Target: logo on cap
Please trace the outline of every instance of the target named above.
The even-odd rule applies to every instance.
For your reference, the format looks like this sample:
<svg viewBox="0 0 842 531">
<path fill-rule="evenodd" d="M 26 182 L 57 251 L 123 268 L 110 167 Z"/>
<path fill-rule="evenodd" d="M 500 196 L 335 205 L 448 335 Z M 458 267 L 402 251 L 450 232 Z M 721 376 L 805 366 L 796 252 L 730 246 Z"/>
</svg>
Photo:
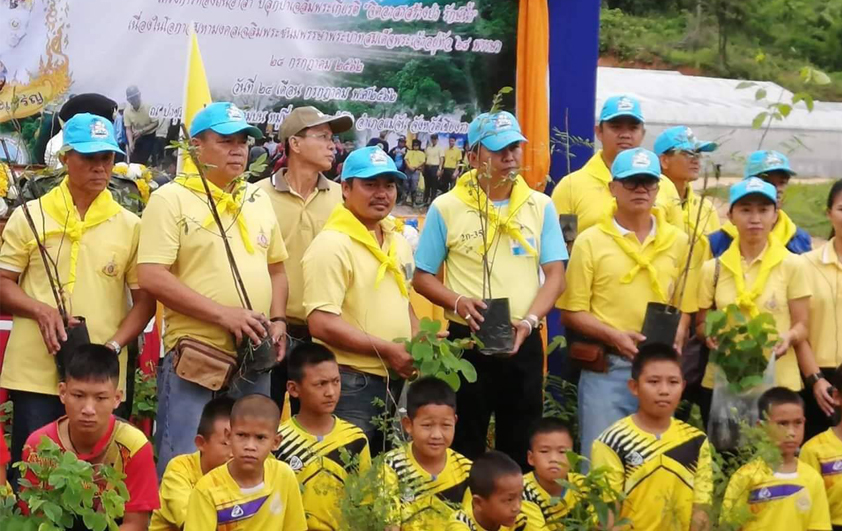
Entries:
<svg viewBox="0 0 842 531">
<path fill-rule="evenodd" d="M 387 165 L 389 159 L 387 155 L 382 149 L 378 148 L 371 151 L 370 157 L 370 161 L 372 165 L 380 166 Z"/>
<path fill-rule="evenodd" d="M 641 151 L 634 155 L 632 162 L 632 166 L 636 168 L 648 168 L 651 163 L 650 159 L 647 153 Z"/>
<path fill-rule="evenodd" d="M 773 152 L 769 152 L 766 156 L 764 161 L 765 165 L 770 166 L 775 165 L 779 165 L 783 163 L 783 161 L 777 154 Z"/>
<path fill-rule="evenodd" d="M 746 191 L 762 191 L 764 182 L 759 179 L 754 178 L 750 179 L 746 186 Z"/>
<path fill-rule="evenodd" d="M 617 108 L 620 111 L 629 111 L 634 109 L 634 104 L 632 100 L 627 97 L 623 97 L 618 101 Z"/>
<path fill-rule="evenodd" d="M 95 139 L 104 139 L 108 138 L 108 131 L 106 127 L 104 122 L 100 120 L 96 120 L 91 123 L 90 130 L 91 137 Z"/>
<path fill-rule="evenodd" d="M 245 119 L 242 111 L 232 104 L 227 110 L 227 115 L 229 120 L 233 120 L 240 121 Z"/>
<path fill-rule="evenodd" d="M 513 126 L 512 120 L 507 115 L 501 114 L 495 118 L 495 124 L 496 128 L 500 129 L 509 128 Z"/>
</svg>

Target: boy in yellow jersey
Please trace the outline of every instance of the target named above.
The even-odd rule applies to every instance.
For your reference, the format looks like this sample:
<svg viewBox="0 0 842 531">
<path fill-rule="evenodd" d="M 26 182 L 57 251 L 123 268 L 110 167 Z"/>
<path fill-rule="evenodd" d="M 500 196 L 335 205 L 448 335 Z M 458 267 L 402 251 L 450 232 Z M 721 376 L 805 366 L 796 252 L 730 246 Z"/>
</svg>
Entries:
<svg viewBox="0 0 842 531">
<path fill-rule="evenodd" d="M 405 157 L 405 171 L 407 176 L 406 185 L 406 194 L 405 203 L 413 207 L 416 207 L 416 193 L 423 166 L 427 156 L 421 148 L 421 141 L 415 138 L 412 142 L 412 147 L 407 153 Z"/>
<path fill-rule="evenodd" d="M 628 382 L 629 389 L 638 400 L 639 407 L 636 413 L 619 421 L 607 429 L 592 446 L 592 465 L 594 469 L 605 467 L 612 471 L 611 483 L 614 490 L 625 495 L 618 517 L 628 519 L 635 531 L 682 531 L 707 529 L 707 515 L 704 509 L 711 504 L 713 487 L 710 447 L 704 432 L 672 417 L 681 399 L 684 383 L 678 357 L 671 345 L 661 345 L 652 343 L 641 348 L 632 365 L 632 377 Z"/>
<path fill-rule="evenodd" d="M 340 373 L 334 354 L 325 346 L 313 343 L 302 343 L 291 352 L 288 358 L 288 391 L 290 396 L 299 399 L 300 411 L 280 426 L 281 446 L 273 452 L 277 459 L 288 464 L 295 473 L 302 490 L 302 498 L 309 531 L 337 531 L 341 529 L 338 507 L 347 475 L 346 462 L 342 459 L 345 452 L 352 458 L 356 459 L 360 471 L 370 468 L 371 460 L 367 439 L 360 428 L 333 415 L 341 390 Z"/>
<path fill-rule="evenodd" d="M 228 463 L 213 470 L 200 479 L 190 496 L 184 531 L 266 531 L 270 530 L 305 531 L 307 526 L 298 483 L 293 472 L 288 465 L 273 458 L 270 454 L 281 442 L 277 430 L 280 420 L 280 411 L 275 403 L 265 395 L 251 394 L 237 400 L 231 411 L 229 437 L 233 457 Z"/>
<path fill-rule="evenodd" d="M 450 449 L 453 440 L 456 424 L 456 395 L 448 383 L 434 377 L 424 377 L 411 384 L 407 394 L 407 416 L 402 419 L 402 425 L 413 441 L 407 445 L 390 451 L 385 458 L 385 477 L 389 485 L 394 486 L 397 505 L 393 523 L 403 531 L 421 531 L 444 528 L 452 513 L 468 499 L 467 486 L 471 461 Z"/>
<path fill-rule="evenodd" d="M 641 147 L 645 134 L 644 119 L 639 101 L 634 97 L 626 95 L 617 95 L 606 99 L 600 114 L 599 122 L 595 127 L 595 133 L 603 147 L 580 169 L 563 178 L 553 190 L 552 198 L 559 215 L 576 215 L 578 219 L 578 229 L 579 235 L 588 228 L 599 223 L 612 207 L 613 199 L 609 187 L 612 177 L 610 169 L 617 155 L 623 151 Z M 656 204 L 665 211 L 667 222 L 683 229 L 683 216 L 680 205 L 679 195 L 671 181 L 664 179 L 657 193 Z"/>
<path fill-rule="evenodd" d="M 563 529 L 563 525 L 559 522 L 578 502 L 577 495 L 571 490 L 564 487 L 560 482 L 565 480 L 576 484 L 582 477 L 578 474 L 569 474 L 569 464 L 566 453 L 573 450 L 573 439 L 569 427 L 557 418 L 546 417 L 538 421 L 532 429 L 530 439 L 530 449 L 527 456 L 529 464 L 535 469 L 524 476 L 524 489 L 522 511 L 527 517 L 530 529 L 543 529 L 554 531 Z"/>
<path fill-rule="evenodd" d="M 803 401 L 797 393 L 784 387 L 776 387 L 764 392 L 758 403 L 761 418 L 767 419 L 767 428 L 780 449 L 782 462 L 776 470 L 771 470 L 767 464 L 761 460 L 752 461 L 740 468 L 730 479 L 723 502 L 722 517 L 723 522 L 741 524 L 740 531 L 764 531 L 775 530 L 798 531 L 828 531 L 832 530 L 827 497 L 821 477 L 818 472 L 797 458 L 799 447 L 803 441 L 805 419 Z M 749 521 L 732 522 L 735 517 L 744 520 L 738 511 L 747 504 L 753 516 Z"/>
<path fill-rule="evenodd" d="M 445 531 L 524 531 L 528 529 L 527 518 L 521 511 L 524 483 L 523 475 L 519 465 L 504 453 L 497 451 L 489 451 L 478 457 L 471 467 L 468 483 L 470 498 L 466 500 L 461 509 L 453 513 Z"/>
<path fill-rule="evenodd" d="M 198 451 L 191 454 L 184 454 L 173 458 L 167 466 L 161 481 L 159 497 L 161 501 L 161 508 L 153 512 L 149 531 L 179 531 L 184 525 L 190 493 L 203 475 L 227 462 L 232 456 L 226 433 L 230 428 L 230 415 L 234 400 L 226 396 L 220 396 L 209 401 L 203 409 L 197 434 L 194 440 Z"/>
<path fill-rule="evenodd" d="M 834 531 L 842 530 L 842 424 L 837 424 L 809 440 L 803 447 L 799 455 L 799 459 L 814 468 L 822 477 L 827 495 L 830 511 L 831 521 Z M 832 393 L 834 405 L 837 410 L 842 406 L 842 396 L 839 391 L 842 387 L 842 367 L 836 369 L 831 378 L 833 384 Z"/>
</svg>

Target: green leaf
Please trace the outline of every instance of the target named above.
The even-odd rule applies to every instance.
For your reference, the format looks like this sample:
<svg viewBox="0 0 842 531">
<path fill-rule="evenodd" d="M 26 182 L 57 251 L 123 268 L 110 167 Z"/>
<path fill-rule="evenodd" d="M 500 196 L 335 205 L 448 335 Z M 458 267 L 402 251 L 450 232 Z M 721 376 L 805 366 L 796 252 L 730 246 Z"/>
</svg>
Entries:
<svg viewBox="0 0 842 531">
<path fill-rule="evenodd" d="M 752 124 L 752 129 L 760 129 L 763 125 L 769 114 L 768 112 L 761 112 L 753 119 Z"/>
<path fill-rule="evenodd" d="M 475 368 L 471 362 L 465 359 L 460 359 L 459 362 L 461 372 L 466 381 L 470 383 L 475 383 L 477 380 L 477 373 Z"/>
<path fill-rule="evenodd" d="M 419 369 L 421 376 L 429 376 L 434 375 L 440 370 L 441 364 L 440 360 L 429 359 L 424 361 L 421 365 Z"/>
<path fill-rule="evenodd" d="M 411 354 L 414 360 L 422 362 L 433 359 L 433 350 L 432 345 L 426 342 L 420 342 L 418 343 L 414 343 L 412 347 Z"/>
<path fill-rule="evenodd" d="M 458 391 L 461 385 L 461 381 L 458 374 L 453 372 L 447 373 L 440 373 L 435 376 L 443 380 L 449 384 L 454 391 Z"/>
<path fill-rule="evenodd" d="M 497 92 L 500 94 L 507 94 L 512 92 L 513 90 L 513 88 L 509 86 L 504 86 Z"/>
<path fill-rule="evenodd" d="M 420 330 L 434 334 L 437 334 L 441 330 L 442 322 L 425 317 L 420 321 L 419 326 Z"/>
<path fill-rule="evenodd" d="M 749 81 L 741 81 L 736 87 L 737 90 L 747 89 L 756 85 L 756 83 Z"/>
<path fill-rule="evenodd" d="M 755 93 L 755 100 L 760 100 L 766 98 L 767 94 L 767 90 L 763 88 L 759 88 Z"/>
<path fill-rule="evenodd" d="M 83 520 L 87 528 L 93 531 L 104 531 L 107 526 L 107 522 L 106 518 L 103 514 L 95 512 L 83 515 Z"/>
</svg>

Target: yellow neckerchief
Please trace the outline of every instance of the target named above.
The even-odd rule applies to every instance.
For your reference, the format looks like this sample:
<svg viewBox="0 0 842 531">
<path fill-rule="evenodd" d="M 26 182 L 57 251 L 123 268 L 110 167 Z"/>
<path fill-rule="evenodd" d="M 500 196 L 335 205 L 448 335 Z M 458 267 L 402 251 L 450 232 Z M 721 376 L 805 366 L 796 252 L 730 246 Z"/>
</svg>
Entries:
<svg viewBox="0 0 842 531">
<path fill-rule="evenodd" d="M 254 250 L 243 211 L 245 186 L 238 188 L 236 194 L 227 193 L 207 179 L 208 187 L 211 193 L 217 209 L 220 214 L 227 213 L 236 219 L 238 227 L 245 249 L 249 254 L 253 254 Z M 205 197 L 206 193 L 200 176 L 179 176 L 173 181 Z M 214 223 L 213 213 L 209 213 L 201 225 L 206 229 Z"/>
<path fill-rule="evenodd" d="M 796 226 L 789 216 L 782 210 L 778 209 L 778 219 L 770 234 L 775 236 L 785 247 L 795 235 L 797 230 Z M 722 226 L 723 231 L 735 239 L 738 233 L 736 227 L 729 221 Z"/>
<path fill-rule="evenodd" d="M 96 197 L 89 207 L 85 215 L 85 219 L 81 220 L 75 206 L 65 177 L 59 185 L 40 198 L 40 202 L 44 212 L 63 227 L 51 230 L 42 235 L 42 240 L 54 235 L 66 235 L 70 241 L 70 254 L 69 275 L 65 288 L 68 294 L 73 292 L 76 280 L 76 274 L 81 238 L 87 230 L 106 221 L 119 213 L 123 209 L 113 198 L 109 190 L 105 189 Z M 27 243 L 27 247 L 31 248 L 37 245 L 34 239 Z"/>
<path fill-rule="evenodd" d="M 484 191 L 477 181 L 477 170 L 472 170 L 460 176 L 453 190 L 456 197 L 481 216 L 486 216 L 488 220 L 485 249 L 480 242 L 479 254 L 485 255 L 489 251 L 498 231 L 515 239 L 531 256 L 537 256 L 537 252 L 529 243 L 522 234 L 520 225 L 515 221 L 515 217 L 520 208 L 529 200 L 533 191 L 519 174 L 515 179 L 509 200 L 508 211 L 508 217 L 502 219 L 492 201 L 488 200 Z"/>
<path fill-rule="evenodd" d="M 408 293 L 404 275 L 399 262 L 397 244 L 397 236 L 394 223 L 388 217 L 380 222 L 384 235 L 391 233 L 390 244 L 388 254 L 383 251 L 375 238 L 371 233 L 358 219 L 353 213 L 340 203 L 334 209 L 325 224 L 322 230 L 332 230 L 343 233 L 364 246 L 375 256 L 380 263 L 375 282 L 375 288 L 379 286 L 387 271 L 392 273 L 403 296 L 408 298 Z"/>
<path fill-rule="evenodd" d="M 781 263 L 788 253 L 784 245 L 778 238 L 771 234 L 768 237 L 768 242 L 761 259 L 760 270 L 751 288 L 747 290 L 742 265 L 742 258 L 739 246 L 739 234 L 736 234 L 729 247 L 720 257 L 721 264 L 731 272 L 733 276 L 737 293 L 736 304 L 749 313 L 751 317 L 758 316 L 759 310 L 755 301 L 763 292 L 771 272 L 774 267 Z"/>
<path fill-rule="evenodd" d="M 662 303 L 667 303 L 667 296 L 658 279 L 658 273 L 652 263 L 656 257 L 671 247 L 678 236 L 678 229 L 673 228 L 667 223 L 664 212 L 659 208 L 653 206 L 652 211 L 656 221 L 656 232 L 653 244 L 646 247 L 641 254 L 628 239 L 622 236 L 615 225 L 614 216 L 616 209 L 611 211 L 611 215 L 604 218 L 602 222 L 598 225 L 603 232 L 610 236 L 627 255 L 635 261 L 636 265 L 625 275 L 620 280 L 621 284 L 630 284 L 640 271 L 645 269 L 649 275 L 652 289 Z"/>
</svg>

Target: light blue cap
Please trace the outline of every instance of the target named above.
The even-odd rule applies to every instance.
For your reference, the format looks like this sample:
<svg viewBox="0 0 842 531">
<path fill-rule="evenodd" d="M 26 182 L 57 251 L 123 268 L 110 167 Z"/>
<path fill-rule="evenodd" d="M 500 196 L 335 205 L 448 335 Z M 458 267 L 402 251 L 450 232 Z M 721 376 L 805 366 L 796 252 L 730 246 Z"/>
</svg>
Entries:
<svg viewBox="0 0 842 531">
<path fill-rule="evenodd" d="M 718 147 L 716 143 L 707 141 L 701 141 L 697 139 L 690 128 L 685 126 L 677 126 L 665 130 L 656 138 L 654 146 L 654 152 L 659 156 L 671 150 L 697 152 L 712 152 Z"/>
<path fill-rule="evenodd" d="M 785 155 L 776 151 L 754 151 L 748 158 L 744 171 L 744 178 L 754 177 L 766 173 L 773 171 L 782 171 L 787 173 L 792 176 L 797 174 L 790 167 L 789 158 Z"/>
<path fill-rule="evenodd" d="M 344 162 L 341 177 L 342 181 L 352 178 L 369 179 L 381 176 L 391 176 L 402 180 L 406 180 L 406 175 L 398 170 L 392 158 L 379 146 L 372 146 L 358 149 L 350 153 Z"/>
<path fill-rule="evenodd" d="M 645 122 L 642 112 L 640 103 L 638 99 L 628 95 L 618 95 L 607 98 L 603 106 L 600 115 L 599 122 L 609 121 L 621 117 L 631 117 L 642 123 Z"/>
<path fill-rule="evenodd" d="M 209 129 L 220 135 L 231 135 L 243 132 L 252 137 L 259 139 L 263 137 L 262 132 L 256 127 L 252 126 L 246 122 L 244 112 L 231 102 L 216 102 L 208 105 L 194 116 L 190 129 L 191 137 Z"/>
<path fill-rule="evenodd" d="M 124 154 L 116 142 L 113 124 L 105 118 L 89 113 L 81 113 L 75 115 L 64 124 L 63 131 L 63 147 L 67 147 L 79 153 L 88 154 L 109 151 Z"/>
<path fill-rule="evenodd" d="M 729 202 L 732 206 L 738 201 L 750 195 L 760 195 L 768 199 L 773 203 L 777 203 L 777 195 L 775 187 L 771 184 L 757 177 L 750 177 L 730 186 Z"/>
<path fill-rule="evenodd" d="M 492 152 L 497 152 L 516 142 L 524 142 L 528 140 L 523 136 L 520 125 L 514 115 L 505 111 L 500 111 L 495 113 L 483 113 L 478 116 L 470 123 L 467 134 L 469 147 L 473 149 L 478 142 Z"/>
<path fill-rule="evenodd" d="M 643 148 L 635 148 L 620 152 L 616 157 L 612 165 L 611 170 L 612 176 L 614 180 L 621 180 L 636 176 L 646 176 L 660 179 L 661 175 L 661 169 L 658 157 L 652 152 Z"/>
</svg>

